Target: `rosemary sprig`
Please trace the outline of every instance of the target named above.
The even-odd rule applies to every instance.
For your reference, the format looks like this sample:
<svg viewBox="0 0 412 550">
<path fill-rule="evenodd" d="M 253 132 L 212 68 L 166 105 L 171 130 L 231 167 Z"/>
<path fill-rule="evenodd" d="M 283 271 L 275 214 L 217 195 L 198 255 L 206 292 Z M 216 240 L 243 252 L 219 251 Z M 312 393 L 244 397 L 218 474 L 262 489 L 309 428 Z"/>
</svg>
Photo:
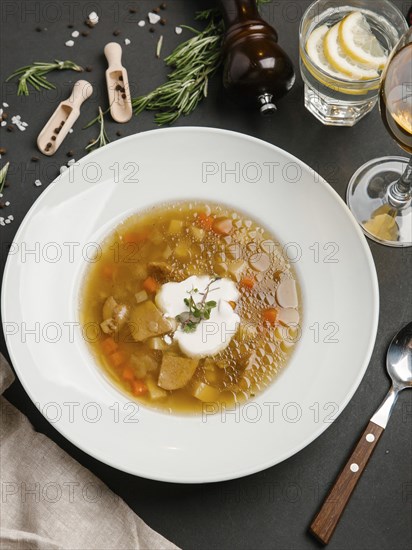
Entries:
<svg viewBox="0 0 412 550">
<path fill-rule="evenodd" d="M 0 173 L 0 193 L 2 193 L 6 180 L 7 174 L 9 168 L 10 162 L 8 162 L 1 168 Z"/>
<path fill-rule="evenodd" d="M 105 130 L 104 118 L 104 114 L 99 105 L 99 114 L 97 118 L 98 122 L 99 122 L 100 128 L 98 137 L 86 146 L 85 149 L 89 152 L 104 146 L 108 144 L 110 141 Z"/>
<path fill-rule="evenodd" d="M 144 110 L 159 111 L 155 116 L 155 120 L 159 125 L 170 124 L 182 115 L 186 115 L 193 111 L 201 99 L 207 96 L 208 79 L 218 67 L 220 59 L 220 45 L 223 34 L 217 29 L 221 25 L 212 19 L 202 32 L 195 31 L 195 36 L 179 45 L 165 60 L 168 66 L 173 67 L 173 71 L 169 74 L 168 81 L 158 87 L 147 95 L 134 98 L 132 102 L 134 113 L 138 114 Z"/>
<path fill-rule="evenodd" d="M 93 119 L 86 124 L 82 129 L 86 129 L 90 127 L 95 124 L 95 123 L 100 122 L 100 112 L 101 110 L 99 106 L 99 114 Z M 102 112 L 103 116 L 105 116 L 110 110 L 111 105 L 109 105 L 109 106 L 106 110 Z"/>
<path fill-rule="evenodd" d="M 211 285 L 221 278 L 217 277 L 211 280 L 206 287 L 204 292 L 200 294 L 197 288 L 192 289 L 189 293 L 189 298 L 184 298 L 184 304 L 188 307 L 188 311 L 185 311 L 176 316 L 176 320 L 180 323 L 184 332 L 194 332 L 202 320 L 206 320 L 210 318 L 211 310 L 217 306 L 216 301 L 210 300 L 211 301 L 206 301 L 209 292 L 218 289 L 210 289 Z M 202 299 L 198 302 L 195 301 L 194 296 L 198 294 L 202 295 Z"/>
<path fill-rule="evenodd" d="M 158 125 L 173 124 L 181 115 L 185 116 L 191 113 L 202 99 L 207 97 L 208 83 L 209 78 L 216 72 L 221 63 L 221 50 L 224 28 L 220 10 L 216 8 L 197 12 L 195 18 L 200 21 L 208 21 L 204 31 L 199 31 L 188 26 L 180 25 L 194 33 L 193 37 L 179 45 L 165 60 L 166 64 L 174 70 L 168 75 L 168 81 L 162 84 L 157 88 L 145 95 L 132 99 L 132 103 L 136 116 L 144 110 L 156 111 L 155 121 Z M 258 6 L 271 0 L 257 0 Z"/>
<path fill-rule="evenodd" d="M 56 59 L 54 63 L 40 62 L 35 62 L 31 65 L 19 68 L 10 75 L 6 80 L 6 82 L 16 77 L 19 77 L 17 95 L 29 95 L 29 89 L 28 85 L 31 85 L 34 89 L 38 91 L 42 88 L 47 89 L 55 89 L 55 85 L 48 81 L 45 75 L 54 70 L 73 70 L 79 72 L 83 71 L 83 68 L 70 60 L 62 61 Z"/>
</svg>

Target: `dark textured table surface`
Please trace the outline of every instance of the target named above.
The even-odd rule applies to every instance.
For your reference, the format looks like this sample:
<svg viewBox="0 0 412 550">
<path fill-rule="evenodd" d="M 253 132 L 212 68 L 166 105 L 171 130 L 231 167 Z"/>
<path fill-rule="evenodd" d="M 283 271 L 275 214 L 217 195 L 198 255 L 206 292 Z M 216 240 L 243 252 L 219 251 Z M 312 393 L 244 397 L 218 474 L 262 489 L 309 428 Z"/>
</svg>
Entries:
<svg viewBox="0 0 412 550">
<path fill-rule="evenodd" d="M 3 0 L 1 4 L 1 102 L 8 102 L 10 115 L 19 114 L 29 125 L 25 132 L 0 130 L 0 145 L 8 150 L 1 161 L 10 160 L 12 165 L 3 199 L 11 202 L 0 214 L 14 214 L 14 222 L 0 229 L 2 272 L 7 254 L 7 247 L 31 205 L 58 173 L 58 167 L 67 161 L 66 152 L 73 148 L 77 160 L 85 154 L 84 147 L 97 129 L 79 130 L 84 123 L 94 117 L 98 103 L 105 105 L 104 72 L 106 65 L 102 52 L 105 44 L 114 39 L 122 43 L 128 37 L 132 43 L 124 49 L 124 64 L 128 67 L 134 95 L 146 92 L 163 81 L 167 73 L 162 61 L 155 58 L 155 47 L 161 32 L 164 36 L 163 55 L 190 33 L 179 36 L 173 31 L 177 24 L 194 25 L 194 10 L 206 7 L 213 2 L 173 0 L 168 2 L 166 26 L 152 34 L 136 25 L 157 3 L 151 0 L 134 1 L 99 0 L 94 2 L 22 1 Z M 275 467 L 243 479 L 208 485 L 174 485 L 140 479 L 118 471 L 86 455 L 67 441 L 42 417 L 17 380 L 5 396 L 29 417 L 36 429 L 46 434 L 99 477 L 151 526 L 185 549 L 311 549 L 319 546 L 307 533 L 308 524 L 364 426 L 388 389 L 389 383 L 383 366 L 386 349 L 394 333 L 411 318 L 411 269 L 412 249 L 390 249 L 368 241 L 377 267 L 381 298 L 379 326 L 375 349 L 366 374 L 351 402 L 329 429 L 301 452 Z M 283 148 L 315 168 L 343 198 L 348 180 L 357 167 L 373 157 L 402 153 L 384 130 L 377 108 L 351 129 L 323 127 L 303 107 L 303 83 L 299 76 L 292 92 L 279 103 L 279 111 L 273 119 L 265 119 L 232 106 L 223 96 L 219 73 L 210 83 L 209 96 L 190 117 L 178 121 L 178 125 L 214 126 L 253 135 Z M 411 507 L 412 503 L 411 438 L 412 416 L 412 395 L 405 393 L 400 398 L 391 420 L 330 544 L 331 549 L 370 550 L 374 549 L 403 550 L 412 546 Z M 33 164 L 29 159 L 36 154 L 35 139 L 57 102 L 67 96 L 72 82 L 79 77 L 74 72 L 55 73 L 49 78 L 59 87 L 57 92 L 33 93 L 28 97 L 17 97 L 15 82 L 5 84 L 4 79 L 16 68 L 36 60 L 55 59 L 74 59 L 83 66 L 90 65 L 93 71 L 85 75 L 99 92 L 84 105 L 81 121 L 55 156 Z M 279 31 L 280 42 L 298 67 L 298 21 L 309 2 L 280 0 L 264 7 L 263 14 Z M 64 46 L 73 30 L 87 30 L 83 22 L 92 9 L 100 14 L 100 22 L 87 37 L 78 37 L 73 48 Z M 146 112 L 120 128 L 124 136 L 155 128 L 152 115 Z M 108 122 L 108 135 L 114 141 L 119 126 Z M 406 13 L 410 3 L 397 1 L 397 5 Z M 8 356 L 3 336 L 0 350 Z M 112 34 L 116 28 L 122 32 L 116 39 Z M 43 182 L 42 188 L 34 185 L 36 178 Z M 138 9 L 135 14 L 129 12 L 130 7 Z"/>
</svg>

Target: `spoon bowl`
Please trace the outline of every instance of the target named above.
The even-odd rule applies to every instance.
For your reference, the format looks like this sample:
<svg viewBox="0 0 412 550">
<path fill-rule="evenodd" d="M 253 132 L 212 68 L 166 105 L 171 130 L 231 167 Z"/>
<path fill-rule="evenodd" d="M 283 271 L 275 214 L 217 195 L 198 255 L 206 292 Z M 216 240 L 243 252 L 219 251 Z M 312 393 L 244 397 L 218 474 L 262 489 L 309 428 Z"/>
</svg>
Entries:
<svg viewBox="0 0 412 550">
<path fill-rule="evenodd" d="M 387 370 L 389 375 L 392 380 L 394 385 L 399 391 L 412 386 L 412 322 L 411 322 L 398 332 L 398 333 L 393 339 L 388 349 L 387 358 Z"/>
</svg>

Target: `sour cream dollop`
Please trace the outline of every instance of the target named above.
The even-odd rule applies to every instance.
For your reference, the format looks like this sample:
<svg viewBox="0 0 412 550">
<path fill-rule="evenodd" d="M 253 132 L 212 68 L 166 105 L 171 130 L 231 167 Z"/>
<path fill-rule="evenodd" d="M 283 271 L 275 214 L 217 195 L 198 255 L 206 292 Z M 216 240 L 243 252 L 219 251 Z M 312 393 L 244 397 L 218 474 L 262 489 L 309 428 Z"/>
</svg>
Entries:
<svg viewBox="0 0 412 550">
<path fill-rule="evenodd" d="M 239 315 L 235 313 L 229 302 L 236 302 L 239 298 L 239 293 L 234 282 L 227 278 L 223 278 L 213 282 L 210 286 L 206 301 L 214 300 L 217 305 L 212 309 L 208 320 L 201 320 L 194 332 L 184 332 L 181 326 L 176 329 L 173 338 L 177 341 L 182 353 L 190 357 L 203 357 L 215 355 L 226 348 L 239 327 L 240 319 Z M 174 318 L 188 309 L 183 300 L 189 297 L 192 290 L 198 288 L 198 292 L 192 295 L 196 302 L 202 301 L 202 294 L 214 278 L 207 276 L 191 276 L 183 281 L 165 283 L 158 292 L 155 300 L 157 306 L 167 318 Z"/>
</svg>

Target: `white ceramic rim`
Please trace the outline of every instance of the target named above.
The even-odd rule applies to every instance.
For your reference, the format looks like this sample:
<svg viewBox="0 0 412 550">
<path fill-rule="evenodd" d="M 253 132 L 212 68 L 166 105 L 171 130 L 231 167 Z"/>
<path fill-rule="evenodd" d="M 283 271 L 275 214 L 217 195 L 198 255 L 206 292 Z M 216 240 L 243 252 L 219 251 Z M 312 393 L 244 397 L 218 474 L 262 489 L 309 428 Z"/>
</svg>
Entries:
<svg viewBox="0 0 412 550">
<path fill-rule="evenodd" d="M 82 445 L 75 441 L 56 425 L 52 424 L 60 433 L 81 450 L 108 465 L 134 475 L 138 475 L 149 479 L 177 483 L 203 483 L 223 481 L 243 477 L 263 470 L 281 462 L 297 453 L 308 445 L 323 433 L 330 424 L 324 424 L 320 423 L 319 427 L 308 437 L 275 459 L 270 459 L 260 463 L 246 466 L 228 474 L 222 475 L 215 473 L 187 477 L 183 476 L 166 476 L 139 470 L 127 468 L 97 452 L 91 452 L 86 445 Z M 370 281 L 372 286 L 373 302 L 372 320 L 367 348 L 357 375 L 353 382 L 350 390 L 339 404 L 339 412 L 334 420 L 338 417 L 349 402 L 360 384 L 368 365 L 373 349 L 377 331 L 379 312 L 379 289 L 376 271 L 371 252 L 363 233 L 348 209 L 344 202 L 336 192 L 323 178 L 319 176 L 318 182 L 328 194 L 332 195 L 346 213 L 347 219 L 359 237 L 359 243 L 365 256 L 369 270 Z M 206 127 L 198 127 L 194 126 L 152 130 L 124 138 L 108 145 L 104 149 L 104 154 L 109 155 L 111 149 L 118 146 L 120 140 L 124 143 L 156 134 L 167 133 L 188 134 L 198 132 L 212 134 L 218 134 L 240 138 L 255 144 L 270 148 L 290 161 L 297 163 L 305 170 L 313 172 L 310 167 L 292 155 L 275 146 L 257 138 L 236 132 Z M 17 240 L 28 224 L 33 213 L 38 207 L 40 203 L 47 199 L 48 193 L 60 182 L 57 178 L 44 191 L 28 211 L 15 236 Z M 13 258 L 9 256 L 4 271 L 1 300 L 1 308 L 3 320 L 6 318 L 6 314 L 9 295 L 6 290 L 13 266 Z M 10 340 L 6 336 L 6 341 L 11 360 L 25 390 L 35 404 L 37 398 L 25 381 L 24 374 L 20 369 L 16 350 L 10 345 Z M 93 160 L 102 154 L 102 150 L 98 150 L 80 160 Z"/>
</svg>

